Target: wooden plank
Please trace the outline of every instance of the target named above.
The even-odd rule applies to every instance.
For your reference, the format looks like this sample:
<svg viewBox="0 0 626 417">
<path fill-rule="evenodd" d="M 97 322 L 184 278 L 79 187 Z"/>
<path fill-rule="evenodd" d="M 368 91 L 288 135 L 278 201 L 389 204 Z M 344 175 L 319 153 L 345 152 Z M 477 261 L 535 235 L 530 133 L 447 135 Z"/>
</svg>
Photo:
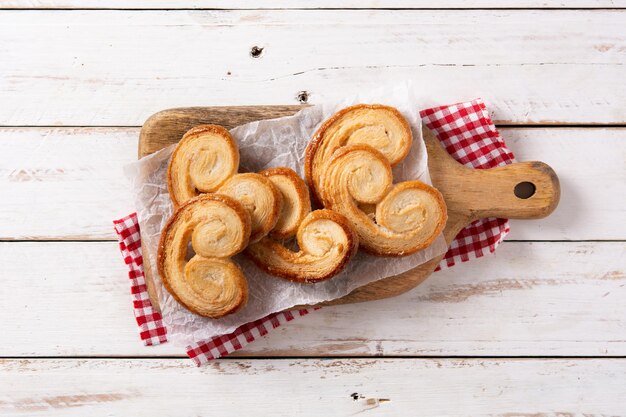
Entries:
<svg viewBox="0 0 626 417">
<path fill-rule="evenodd" d="M 424 106 L 453 102 L 483 96 L 497 120 L 509 123 L 626 123 L 626 85 L 620 81 L 626 59 L 626 27 L 622 10 L 577 11 L 395 10 L 190 11 L 30 11 L 8 10 L 0 13 L 0 52 L 4 60 L 0 70 L 0 96 L 6 105 L 0 106 L 0 122 L 6 126 L 37 125 L 117 126 L 142 124 L 149 115 L 163 108 L 200 105 L 294 104 L 305 97 L 311 104 L 357 92 L 382 84 L 412 79 L 418 85 L 418 101 Z M 253 45 L 264 49 L 257 59 L 250 55 Z"/>
<path fill-rule="evenodd" d="M 129 183 L 121 172 L 124 165 L 136 160 L 138 129 L 98 128 L 83 129 L 79 128 L 46 129 L 9 128 L 0 130 L 0 154 L 3 160 L 0 170 L 0 194 L 5 196 L 0 209 L 0 233 L 2 238 L 31 239 L 115 239 L 111 221 L 135 211 Z"/>
<path fill-rule="evenodd" d="M 555 212 L 544 220 L 533 220 L 529 221 L 511 220 L 511 234 L 506 238 L 531 240 L 540 239 L 565 240 L 598 239 L 623 240 L 626 236 L 626 222 L 620 219 L 626 218 L 626 129 L 613 130 L 601 129 L 502 129 L 501 133 L 518 160 L 541 160 L 554 168 L 560 180 L 561 192 L 561 200 Z"/>
<path fill-rule="evenodd" d="M 523 356 L 626 355 L 626 243 L 593 242 L 585 243 L 539 243 L 505 242 L 494 256 L 489 256 L 436 273 L 414 290 L 396 298 L 360 304 L 327 307 L 274 331 L 266 338 L 252 344 L 243 351 L 243 355 L 268 356 L 405 355 L 476 356 L 518 355 Z M 0 320 L 0 333 L 7 342 L 0 347 L 0 356 L 151 356 L 184 354 L 183 348 L 170 344 L 147 348 L 140 343 L 131 308 L 127 272 L 115 242 L 0 242 L 0 275 L 3 279 L 3 290 L 0 294 L 5 320 Z"/>
<path fill-rule="evenodd" d="M 0 392 L 0 410 L 3 416 L 39 415 L 68 417 L 89 415 L 178 416 L 183 409 L 197 415 L 349 416 L 368 411 L 368 415 L 385 416 L 409 415 L 414 416 L 450 415 L 551 417 L 564 416 L 623 416 L 626 385 L 618 382 L 626 379 L 626 359 L 497 360 L 483 359 L 378 359 L 326 360 L 303 359 L 285 360 L 223 360 L 198 369 L 185 360 L 76 360 L 0 360 Z"/>
<path fill-rule="evenodd" d="M 111 224 L 112 219 L 122 217 L 134 210 L 128 183 L 122 172 L 122 166 L 135 160 L 139 130 L 135 128 L 0 128 L 0 153 L 3 157 L 3 163 L 0 167 L 0 194 L 10 197 L 0 205 L 0 239 L 115 239 Z M 555 169 L 561 180 L 562 194 L 560 205 L 550 217 L 541 220 L 513 222 L 510 239 L 541 240 L 574 240 L 607 239 L 618 240 L 626 238 L 626 223 L 622 221 L 626 214 L 626 128 L 575 128 L 507 128 L 500 131 L 519 160 L 543 160 Z"/>
<path fill-rule="evenodd" d="M 267 0 L 263 1 L 239 0 L 152 0 L 148 2 L 141 0 L 126 0 L 122 3 L 118 0 L 4 0 L 0 5 L 0 9 L 6 8 L 29 9 L 97 9 L 101 8 L 122 9 L 326 9 L 434 9 L 457 8 L 465 9 L 478 8 L 592 8 L 619 8 L 626 7 L 626 3 L 622 0 L 475 0 L 440 0 L 436 2 L 425 0 L 344 0 L 340 2 L 329 0 Z"/>
</svg>

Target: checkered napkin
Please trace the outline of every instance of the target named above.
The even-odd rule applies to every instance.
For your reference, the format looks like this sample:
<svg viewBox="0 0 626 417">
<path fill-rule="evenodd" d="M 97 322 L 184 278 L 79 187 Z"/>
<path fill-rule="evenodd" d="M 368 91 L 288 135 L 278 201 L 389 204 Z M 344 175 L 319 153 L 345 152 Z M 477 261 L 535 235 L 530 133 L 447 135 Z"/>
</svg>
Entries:
<svg viewBox="0 0 626 417">
<path fill-rule="evenodd" d="M 465 165 L 477 169 L 485 169 L 509 164 L 514 161 L 513 155 L 506 147 L 490 118 L 483 102 L 478 99 L 473 101 L 428 109 L 421 111 L 422 122 L 434 132 L 444 147 L 456 160 Z M 167 332 L 162 322 L 161 314 L 154 310 L 149 298 L 145 281 L 139 227 L 137 217 L 134 213 L 113 223 L 118 236 L 121 252 L 128 267 L 135 317 L 140 329 L 140 336 L 145 345 L 156 345 L 167 341 Z M 187 347 L 187 355 L 199 366 L 211 360 L 224 356 L 241 349 L 249 343 L 297 317 L 306 315 L 319 308 L 310 308 L 276 313 L 241 326 L 232 333 L 197 342 Z M 507 219 L 488 218 L 476 221 L 464 228 L 456 237 L 436 270 L 444 269 L 494 251 L 510 230 Z"/>
</svg>

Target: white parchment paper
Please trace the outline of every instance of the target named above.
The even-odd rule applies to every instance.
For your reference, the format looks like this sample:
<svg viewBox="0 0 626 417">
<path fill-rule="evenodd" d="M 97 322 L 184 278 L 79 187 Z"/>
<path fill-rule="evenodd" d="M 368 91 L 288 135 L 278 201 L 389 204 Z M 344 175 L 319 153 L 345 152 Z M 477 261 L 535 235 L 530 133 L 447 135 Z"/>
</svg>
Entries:
<svg viewBox="0 0 626 417">
<path fill-rule="evenodd" d="M 166 184 L 167 167 L 174 144 L 125 167 L 125 173 L 131 181 L 143 241 L 144 253 L 155 282 L 164 322 L 168 330 L 168 340 L 186 346 L 192 343 L 231 332 L 241 325 L 296 305 L 312 304 L 342 297 L 356 288 L 377 280 L 402 273 L 444 253 L 447 248 L 443 237 L 439 236 L 430 247 L 415 254 L 400 258 L 375 257 L 359 251 L 344 271 L 328 281 L 309 285 L 290 282 L 264 273 L 242 254 L 233 258 L 242 267 L 249 284 L 249 299 L 247 305 L 236 313 L 220 319 L 209 319 L 193 314 L 180 305 L 164 288 L 156 267 L 157 248 L 161 231 L 173 211 Z M 231 133 L 238 143 L 241 157 L 240 172 L 255 171 L 277 166 L 288 166 L 303 176 L 304 156 L 306 146 L 319 125 L 337 111 L 349 105 L 360 103 L 380 103 L 396 107 L 410 123 L 413 133 L 413 146 L 407 158 L 394 169 L 394 182 L 418 179 L 430 184 L 426 149 L 422 136 L 419 109 L 410 85 L 403 84 L 393 87 L 383 88 L 339 102 L 322 104 L 304 109 L 293 116 L 270 120 L 254 122 L 234 128 Z"/>
</svg>

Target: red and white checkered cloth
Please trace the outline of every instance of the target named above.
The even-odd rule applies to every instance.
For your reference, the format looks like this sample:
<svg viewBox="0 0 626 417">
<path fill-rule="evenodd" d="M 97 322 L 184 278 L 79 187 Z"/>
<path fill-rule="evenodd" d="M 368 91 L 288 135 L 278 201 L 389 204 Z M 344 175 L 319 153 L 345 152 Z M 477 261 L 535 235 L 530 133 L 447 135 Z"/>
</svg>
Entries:
<svg viewBox="0 0 626 417">
<path fill-rule="evenodd" d="M 141 239 L 139 225 L 136 213 L 134 213 L 121 219 L 114 221 L 114 227 L 117 234 L 121 253 L 125 262 L 129 269 L 129 277 L 131 281 L 131 292 L 133 300 L 133 306 L 135 318 L 140 329 L 140 337 L 146 346 L 157 345 L 167 341 L 166 330 L 162 322 L 162 317 L 160 313 L 155 311 L 150 300 L 145 280 L 142 254 L 141 247 Z"/>
<path fill-rule="evenodd" d="M 472 101 L 427 109 L 420 112 L 422 123 L 433 131 L 448 153 L 456 160 L 465 166 L 477 169 L 486 169 L 506 165 L 514 162 L 514 156 L 507 148 L 495 127 L 482 100 L 478 99 Z M 488 218 L 475 221 L 460 231 L 450 246 L 444 258 L 436 270 L 453 266 L 457 262 L 463 262 L 483 256 L 486 248 L 492 253 L 510 230 L 507 219 Z"/>
<path fill-rule="evenodd" d="M 492 168 L 512 163 L 514 159 L 513 155 L 506 147 L 489 116 L 486 106 L 478 99 L 473 101 L 428 109 L 421 111 L 422 122 L 434 132 L 445 148 L 455 159 L 466 166 L 478 169 Z M 156 345 L 167 341 L 167 332 L 162 322 L 161 314 L 153 309 L 149 298 L 144 275 L 139 228 L 136 213 L 113 222 L 119 238 L 120 249 L 128 267 L 135 316 L 140 329 L 140 336 L 145 345 Z M 306 315 L 318 308 L 309 308 L 298 310 L 275 313 L 240 327 L 232 333 L 197 342 L 187 347 L 187 355 L 199 366 L 211 360 L 224 356 L 241 349 L 249 343 L 265 335 L 271 330 L 297 317 Z M 465 228 L 458 234 L 436 270 L 453 266 L 458 262 L 463 262 L 483 256 L 486 252 L 492 253 L 510 230 L 507 219 L 490 218 L 476 221 Z"/>
</svg>

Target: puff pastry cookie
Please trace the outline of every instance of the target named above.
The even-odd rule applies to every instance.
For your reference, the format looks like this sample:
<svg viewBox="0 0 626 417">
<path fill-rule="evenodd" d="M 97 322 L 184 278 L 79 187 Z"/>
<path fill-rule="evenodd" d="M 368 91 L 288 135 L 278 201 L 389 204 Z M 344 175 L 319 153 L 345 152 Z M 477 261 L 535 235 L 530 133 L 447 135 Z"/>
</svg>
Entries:
<svg viewBox="0 0 626 417">
<path fill-rule="evenodd" d="M 246 249 L 246 253 L 255 263 L 260 268 L 269 273 L 292 281 L 304 283 L 314 283 L 332 278 L 344 268 L 358 249 L 358 237 L 345 217 L 331 210 L 316 210 L 307 215 L 299 226 L 297 233 L 298 252 L 291 251 L 280 243 L 266 237 L 258 243 L 252 244 Z"/>
<path fill-rule="evenodd" d="M 342 109 L 323 123 L 314 135 L 306 150 L 305 159 L 305 177 L 316 198 L 321 199 L 320 193 L 321 178 L 326 170 L 326 166 L 334 152 L 345 145 L 354 144 L 368 144 L 383 153 L 393 168 L 407 156 L 412 144 L 412 136 L 410 125 L 397 109 L 389 106 L 374 104 L 359 104 Z"/>
<path fill-rule="evenodd" d="M 278 221 L 273 229 L 269 234 L 270 237 L 279 240 L 283 240 L 288 239 L 296 235 L 299 226 L 302 222 L 304 218 L 311 210 L 310 198 L 308 188 L 304 182 L 294 171 L 289 168 L 283 167 L 265 169 L 258 173 L 269 179 L 280 192 L 282 196 L 282 209 Z"/>
<path fill-rule="evenodd" d="M 283 208 L 278 222 L 268 237 L 247 247 L 246 253 L 260 268 L 271 274 L 297 282 L 312 283 L 332 278 L 343 269 L 358 249 L 358 237 L 346 217 L 329 210 L 320 210 L 310 213 L 311 207 L 308 189 L 304 181 L 291 169 L 282 167 L 269 169 L 259 173 L 269 179 L 280 191 L 283 197 Z M 288 239 L 296 234 L 299 251 L 294 252 L 275 240 Z"/>
<path fill-rule="evenodd" d="M 276 225 L 279 219 L 283 203 L 283 199 L 281 193 L 270 180 L 263 176 L 255 173 L 246 173 L 242 174 L 238 174 L 228 179 L 217 191 L 218 193 L 230 196 L 240 202 L 250 215 L 252 223 L 252 229 L 250 239 L 251 243 L 257 242 L 269 233 Z"/>
<path fill-rule="evenodd" d="M 160 275 L 166 288 L 178 302 L 194 313 L 211 318 L 219 318 L 236 311 L 246 303 L 248 296 L 247 282 L 240 268 L 228 258 L 240 252 L 247 246 L 251 230 L 251 220 L 247 210 L 238 202 L 232 198 L 217 194 L 205 194 L 190 200 L 180 206 L 169 220 L 162 232 L 158 249 L 157 264 Z M 189 241 L 196 254 L 187 261 Z"/>
<path fill-rule="evenodd" d="M 392 166 L 400 162 L 407 154 L 412 143 L 410 127 L 398 111 L 388 106 L 376 105 L 357 105 L 342 110 L 325 122 L 316 133 L 306 152 L 306 170 L 309 183 L 324 206 L 345 215 L 351 222 L 358 234 L 361 246 L 369 253 L 385 256 L 404 256 L 428 247 L 443 229 L 447 220 L 446 206 L 442 196 L 436 189 L 419 181 L 409 181 L 393 185 Z"/>
<path fill-rule="evenodd" d="M 237 173 L 239 164 L 239 152 L 236 143 L 228 131 L 220 125 L 201 125 L 188 130 L 177 145 L 172 155 L 168 168 L 168 190 L 174 206 L 177 207 L 186 201 L 202 193 L 214 192 L 230 178 Z"/>
</svg>

